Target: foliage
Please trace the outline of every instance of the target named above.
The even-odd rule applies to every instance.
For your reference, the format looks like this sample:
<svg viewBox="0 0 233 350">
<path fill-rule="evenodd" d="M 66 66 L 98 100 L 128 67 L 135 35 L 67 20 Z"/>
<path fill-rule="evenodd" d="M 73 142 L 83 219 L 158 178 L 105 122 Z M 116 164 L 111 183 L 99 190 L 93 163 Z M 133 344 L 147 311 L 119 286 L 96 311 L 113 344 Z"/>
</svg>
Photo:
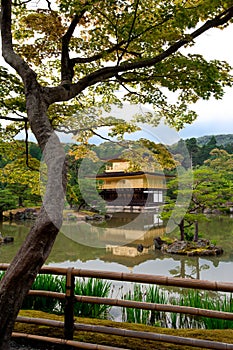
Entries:
<svg viewBox="0 0 233 350">
<path fill-rule="evenodd" d="M 77 295 L 95 296 L 102 297 L 108 297 L 109 293 L 110 293 L 111 283 L 103 281 L 104 280 L 90 278 L 85 280 L 76 279 L 74 292 L 76 296 Z M 52 297 L 32 296 L 28 295 L 24 300 L 23 304 L 22 309 L 28 309 L 39 310 L 51 313 L 55 312 L 60 313 L 64 313 L 65 302 L 64 302 Z M 59 293 L 65 293 L 66 287 L 66 283 L 65 278 L 61 278 L 57 276 L 43 274 L 37 276 L 32 286 L 31 290 L 38 290 L 51 291 Z M 108 305 L 104 305 L 83 303 L 76 302 L 74 306 L 74 312 L 75 316 L 86 317 L 101 318 L 106 317 L 109 307 Z"/>
<path fill-rule="evenodd" d="M 22 309 L 28 309 L 39 310 L 51 313 L 56 310 L 58 306 L 58 302 L 56 298 L 49 297 L 33 296 L 28 295 L 24 300 L 22 307 Z M 37 276 L 31 288 L 33 290 L 41 290 L 57 292 L 61 292 L 61 288 L 59 276 L 55 276 L 43 274 L 41 275 L 37 275 Z"/>
<path fill-rule="evenodd" d="M 96 180 L 95 175 L 103 168 L 103 164 L 92 149 L 84 148 L 79 146 L 73 145 L 70 149 L 68 155 L 68 182 L 67 189 L 66 198 L 71 207 L 75 207 L 79 209 L 82 206 L 86 206 L 88 209 L 91 204 L 93 208 L 98 206 L 99 202 L 98 189 L 96 185 Z M 98 209 L 101 210 L 101 203 Z"/>
<path fill-rule="evenodd" d="M 190 158 L 191 160 L 191 165 L 194 167 L 201 166 L 199 165 L 204 165 L 205 161 L 211 157 L 210 153 L 211 155 L 212 150 L 217 148 L 217 144 L 215 137 L 213 136 L 207 143 L 201 146 L 198 143 L 198 139 L 194 138 L 186 139 L 185 141 L 181 139 L 178 143 L 169 147 L 172 152 L 173 153 L 174 153 L 176 158 L 180 156 L 181 157 L 181 164 L 184 168 L 188 169 L 190 166 Z M 218 146 L 219 149 L 221 147 L 219 146 Z"/>
<path fill-rule="evenodd" d="M 194 290 L 189 290 L 182 293 L 167 293 L 158 287 L 154 286 L 145 287 L 136 284 L 134 287 L 133 292 L 128 292 L 124 297 L 125 300 L 130 300 L 153 303 L 164 304 L 168 304 L 212 310 L 227 312 L 232 312 L 233 310 L 232 295 L 229 296 L 225 294 Z M 122 316 L 124 322 L 140 323 L 165 327 L 179 329 L 184 328 L 189 329 L 193 328 L 218 329 L 233 329 L 233 321 L 212 318 L 192 316 L 186 314 L 151 311 L 146 310 L 125 308 Z"/>
<path fill-rule="evenodd" d="M 0 93 L 1 91 L 0 98 L 0 107 L 2 116 L 7 116 L 10 112 L 15 114 L 16 112 L 19 113 L 25 112 L 25 102 L 24 89 L 22 81 L 15 74 L 9 73 L 8 69 L 4 67 L 0 66 Z M 8 126 L 6 126 L 6 131 L 8 132 L 12 129 Z M 22 127 L 22 125 L 18 125 L 18 129 Z M 17 119 L 17 116 L 14 117 Z M 22 121 L 23 123 L 23 118 Z"/>
<path fill-rule="evenodd" d="M 37 144 L 33 142 L 29 142 L 29 153 L 31 157 L 36 159 L 40 161 L 42 157 L 42 154 L 41 150 Z"/>
<path fill-rule="evenodd" d="M 30 166 L 25 165 L 25 156 L 21 156 L 23 157 L 16 158 L 4 166 L 0 171 L 0 180 L 3 184 L 7 185 L 7 189 L 14 195 L 18 197 L 18 205 L 21 206 L 23 205 L 23 200 L 30 195 L 34 196 L 39 197 L 40 193 L 39 182 L 39 161 L 34 158 L 29 157 Z M 38 201 L 38 199 L 35 200 Z"/>
<path fill-rule="evenodd" d="M 2 218 L 3 211 L 9 210 L 15 208 L 17 205 L 17 197 L 12 194 L 8 189 L 0 189 L 0 221 Z"/>
<path fill-rule="evenodd" d="M 213 149 L 210 153 L 210 157 L 209 159 L 205 161 L 205 164 L 214 170 L 223 173 L 228 179 L 232 179 L 233 159 L 233 155 L 222 149 Z"/>
<path fill-rule="evenodd" d="M 135 284 L 133 290 L 128 292 L 123 296 L 124 300 L 130 300 L 142 302 L 162 304 L 170 304 L 226 312 L 233 312 L 233 308 L 232 295 L 228 295 L 219 293 L 194 290 L 189 290 L 181 294 L 167 293 L 157 286 L 144 286 Z M 167 327 L 180 328 L 231 329 L 233 328 L 233 321 L 204 317 L 200 317 L 183 314 L 178 314 L 129 308 L 123 308 L 122 317 L 124 322 L 137 323 Z M 76 280 L 75 291 L 75 295 L 82 295 L 104 297 L 108 297 L 110 292 L 111 284 L 98 279 L 91 279 Z M 51 313 L 53 312 L 64 313 L 64 303 L 59 303 L 56 298 L 47 297 L 27 296 L 24 300 L 22 309 L 29 310 L 38 310 Z M 38 275 L 31 289 L 60 292 L 65 292 L 65 278 L 61 279 L 57 276 L 47 275 Z M 75 316 L 95 318 L 106 318 L 110 306 L 104 305 L 81 303 L 76 303 L 74 308 Z M 2 278 L 5 272 L 0 273 L 0 279 Z"/>
<path fill-rule="evenodd" d="M 220 148 L 225 147 L 233 143 L 233 135 L 231 134 L 216 134 L 218 135 L 214 135 L 216 141 L 216 145 L 217 147 L 221 146 L 222 147 Z M 202 146 L 208 143 L 212 137 L 212 135 L 207 135 L 199 137 L 196 139 L 197 141 L 198 146 Z"/>
<path fill-rule="evenodd" d="M 94 279 L 92 278 L 86 279 L 75 279 L 75 289 L 74 291 L 75 295 L 88 296 L 104 297 L 108 297 L 110 292 L 111 287 L 111 283 L 100 279 Z M 84 317 L 98 318 L 102 318 L 106 317 L 109 309 L 108 305 L 95 304 L 91 304 L 80 302 L 76 302 L 74 306 L 74 312 L 75 316 Z M 65 279 L 62 279 L 61 284 L 62 291 L 65 292 Z"/>
<path fill-rule="evenodd" d="M 184 241 L 185 235 L 185 229 L 190 227 L 195 224 L 194 240 L 197 240 L 198 234 L 198 221 L 205 219 L 204 214 L 206 210 L 214 211 L 212 210 L 227 211 L 228 209 L 228 204 L 231 200 L 233 192 L 233 181 L 231 167 L 232 161 L 232 157 L 225 152 L 216 150 L 212 154 L 215 158 L 208 161 L 206 165 L 195 169 L 192 171 L 193 177 L 193 187 L 188 189 L 190 175 L 190 171 L 187 171 L 177 179 L 177 178 L 170 181 L 168 185 L 171 191 L 171 195 L 163 209 L 163 211 L 161 215 L 164 220 L 168 220 L 173 215 L 174 222 L 179 226 L 180 232 L 180 239 Z M 188 190 L 190 193 L 190 202 L 185 215 L 183 216 L 180 214 L 181 208 L 174 209 L 176 201 L 176 195 L 186 195 Z M 223 161 L 224 156 L 229 160 L 229 164 Z M 225 166 L 225 170 L 221 169 Z M 186 235 L 189 233 L 186 230 Z"/>
<path fill-rule="evenodd" d="M 138 129 L 137 122 L 141 121 L 157 125 L 161 117 L 166 119 L 168 123 L 178 129 L 182 128 L 185 123 L 191 123 L 196 117 L 196 113 L 188 109 L 188 105 L 195 102 L 200 98 L 208 99 L 212 96 L 219 98 L 223 97 L 224 86 L 232 86 L 231 68 L 227 63 L 216 60 L 207 61 L 201 55 L 178 51 L 179 47 L 188 47 L 193 45 L 196 38 L 195 28 L 208 19 L 212 19 L 232 5 L 230 0 L 217 2 L 201 0 L 194 4 L 181 1 L 136 1 L 120 2 L 104 0 L 98 1 L 93 0 L 89 3 L 60 1 L 55 4 L 41 7 L 21 5 L 13 9 L 14 20 L 12 30 L 15 51 L 32 66 L 37 74 L 38 80 L 43 86 L 57 86 L 60 82 L 66 89 L 73 79 L 75 85 L 87 76 L 91 77 L 94 72 L 110 65 L 114 67 L 113 73 L 90 84 L 86 92 L 81 91 L 78 95 L 78 99 L 72 99 L 68 104 L 65 98 L 49 107 L 49 117 L 55 129 L 70 131 L 80 140 L 87 142 L 95 129 L 101 126 L 110 126 L 109 136 L 116 136 L 122 139 L 124 134 Z M 15 130 L 25 128 L 26 109 L 22 83 L 15 75 L 8 72 L 6 68 L 1 67 L 2 102 L 0 107 L 7 116 L 8 111 L 20 113 L 16 118 Z M 136 104 L 150 103 L 157 114 L 136 115 L 133 123 L 120 118 L 113 118 L 110 114 L 111 104 L 122 106 L 122 100 L 115 92 L 123 88 L 123 100 Z M 164 91 L 179 92 L 176 104 L 170 103 Z M 214 27 L 227 24 L 227 19 L 221 23 L 213 23 Z M 171 53 L 166 51 L 169 47 L 173 48 Z M 72 51 L 72 59 L 68 54 Z M 59 77 L 62 70 L 61 80 Z M 70 98 L 74 97 L 73 92 Z"/>
<path fill-rule="evenodd" d="M 167 149 L 165 145 L 144 139 L 140 139 L 137 141 L 127 142 L 125 146 L 126 148 L 122 154 L 123 158 L 130 161 L 131 166 L 129 167 L 128 171 L 142 170 L 152 172 L 169 171 L 167 170 L 175 169 L 179 162 L 175 161 L 171 153 Z"/>
<path fill-rule="evenodd" d="M 137 2 L 118 3 L 114 1 L 101 0 L 100 2 L 83 3 L 59 1 L 55 7 L 51 4 L 42 8 L 24 5 L 13 8 L 13 20 L 12 30 L 15 51 L 30 64 L 37 74 L 38 80 L 44 87 L 60 84 L 66 88 L 66 84 L 74 86 L 87 76 L 91 77 L 93 73 L 110 64 L 117 66 L 110 80 L 101 79 L 80 92 L 77 99 L 71 99 L 76 96 L 71 94 L 69 103 L 64 99 L 50 105 L 48 111 L 51 124 L 55 129 L 71 133 L 84 144 L 78 147 L 84 147 L 99 127 L 109 126 L 108 135 L 123 140 L 125 134 L 137 131 L 140 122 L 157 125 L 161 117 L 166 118 L 167 122 L 179 129 L 186 123 L 194 121 L 195 113 L 188 110 L 188 104 L 196 102 L 200 98 L 209 99 L 212 95 L 218 98 L 222 98 L 224 86 L 232 86 L 232 78 L 230 74 L 230 67 L 227 63 L 214 60 L 208 62 L 201 55 L 182 53 L 175 49 L 172 55 L 168 53 L 166 58 L 149 63 L 154 57 L 158 57 L 165 48 L 174 46 L 179 40 L 181 46 L 192 46 L 196 35 L 189 34 L 200 22 L 212 18 L 232 4 L 228 0 L 224 3 L 200 2 L 197 7 L 181 1 L 167 2 L 135 1 Z M 27 130 L 29 126 L 26 114 L 26 108 L 23 84 L 20 79 L 1 66 L 2 94 L 0 107 L 4 116 L 15 122 L 5 128 L 8 134 L 15 134 L 23 129 Z M 150 151 L 150 157 L 156 154 L 157 167 L 172 169 L 177 164 L 162 147 L 143 139 L 137 151 L 140 165 L 148 161 L 140 147 L 147 147 Z M 138 104 L 150 103 L 154 108 L 155 113 L 139 113 L 132 118 L 122 119 L 111 116 L 111 104 L 122 106 L 122 101 Z M 68 185 L 68 203 L 81 203 L 80 190 L 77 184 Z M 172 92 L 179 91 L 179 96 L 176 104 L 171 104 L 161 87 Z M 42 156 L 32 143 L 29 148 L 30 155 L 39 160 Z M 21 198 L 24 190 L 10 179 L 12 192 L 18 191 Z M 187 142 L 188 149 L 195 153 L 192 157 L 194 164 L 199 164 L 199 156 Z M 58 78 L 64 67 L 65 59 L 68 59 L 67 76 Z M 8 173 L 14 174 L 18 165 L 13 163 Z M 123 87 L 122 99 L 115 92 Z M 73 53 L 74 58 L 69 58 L 69 48 Z M 14 112 L 14 119 L 10 118 L 9 112 Z M 134 154 L 130 152 L 129 157 L 135 160 Z M 121 70 L 120 66 L 125 64 L 127 68 Z M 136 62 L 143 62 L 138 67 Z M 146 10 L 147 17 L 143 16 Z M 28 187 L 37 192 L 35 188 Z M 74 31 L 75 26 L 78 30 Z"/>
<path fill-rule="evenodd" d="M 156 286 L 152 286 L 146 287 L 141 285 L 135 284 L 133 290 L 134 291 L 130 291 L 124 295 L 124 300 L 130 300 L 142 302 L 155 303 L 162 304 L 166 303 L 165 293 L 160 289 Z M 122 318 L 124 322 L 139 323 L 147 324 L 152 325 L 161 325 L 161 321 L 164 317 L 164 312 L 151 311 L 147 310 L 130 308 L 123 308 Z"/>
<path fill-rule="evenodd" d="M 6 141 L 0 141 L 1 160 L 0 173 L 0 183 L 2 188 L 6 190 L 9 197 L 8 202 L 13 201 L 11 208 L 9 207 L 3 210 L 14 208 L 18 205 L 19 206 L 29 203 L 39 203 L 41 202 L 39 186 L 39 168 L 40 164 L 39 161 L 41 153 L 39 148 L 36 144 L 32 143 L 29 144 L 29 153 L 26 157 L 24 142 L 14 140 L 10 138 Z M 18 198 L 18 203 L 14 203 L 16 198 Z M 4 193 L 2 193 L 2 201 L 3 199 Z"/>
<path fill-rule="evenodd" d="M 232 312 L 233 308 L 232 299 L 232 295 L 229 296 L 216 293 L 212 294 L 208 292 L 202 292 L 195 290 L 190 290 L 179 299 L 179 303 L 177 303 L 177 300 L 172 302 L 176 305 L 193 307 L 197 308 L 201 308 L 209 310 L 214 310 L 226 312 Z M 193 328 L 220 329 L 224 329 L 233 328 L 233 321 L 212 318 L 200 317 L 202 318 L 185 316 L 180 315 L 176 320 L 176 328 Z"/>
<path fill-rule="evenodd" d="M 182 139 L 175 144 L 167 147 L 173 155 L 174 154 L 175 159 L 179 159 L 182 166 L 187 169 L 190 167 L 190 159 L 191 157 L 192 166 L 195 167 L 206 164 L 208 160 L 213 158 L 216 153 L 220 150 L 226 151 L 229 155 L 233 153 L 233 145 L 232 141 L 233 135 L 229 134 L 230 135 L 225 135 L 205 136 L 198 138 L 192 138 L 184 140 Z"/>
<path fill-rule="evenodd" d="M 100 279 L 95 279 L 91 278 L 86 281 L 84 280 L 77 280 L 75 287 L 75 295 L 82 295 L 102 297 L 108 297 L 110 292 L 111 287 L 111 283 Z M 101 318 L 106 317 L 109 307 L 108 305 L 93 304 L 83 303 L 76 303 L 74 310 L 76 316 L 90 317 L 95 318 Z"/>
</svg>

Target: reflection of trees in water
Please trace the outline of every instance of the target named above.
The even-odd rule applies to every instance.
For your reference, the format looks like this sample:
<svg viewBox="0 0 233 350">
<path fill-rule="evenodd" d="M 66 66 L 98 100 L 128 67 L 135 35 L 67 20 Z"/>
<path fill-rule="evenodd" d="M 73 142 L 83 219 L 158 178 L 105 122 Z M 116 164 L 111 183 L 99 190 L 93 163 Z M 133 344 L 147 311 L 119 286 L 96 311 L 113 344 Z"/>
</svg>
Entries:
<svg viewBox="0 0 233 350">
<path fill-rule="evenodd" d="M 11 235 L 15 237 L 24 239 L 30 228 L 34 222 L 35 221 L 22 221 L 24 222 L 10 223 L 1 223 L 0 226 L 0 231 L 2 232 L 3 236 L 6 236 Z"/>
<path fill-rule="evenodd" d="M 200 279 L 200 275 L 201 271 L 206 270 L 207 270 L 211 267 L 207 264 L 204 264 L 200 265 L 200 259 L 199 257 L 195 257 L 191 259 L 187 259 L 182 257 L 180 257 L 180 266 L 178 266 L 173 269 L 169 270 L 170 274 L 174 277 L 189 278 L 193 278 Z M 190 269 L 189 273 L 186 272 L 186 268 L 188 268 Z"/>
<path fill-rule="evenodd" d="M 208 217 L 209 221 L 204 221 L 199 224 L 199 229 L 203 237 L 208 239 L 213 242 L 215 242 L 217 246 L 221 246 L 222 247 L 224 251 L 224 255 L 222 256 L 222 260 L 226 260 L 226 256 L 232 254 L 232 244 L 231 244 L 233 236 L 233 217 L 229 216 L 230 215 L 220 216 L 208 215 Z M 230 258 L 231 262 L 233 259 L 231 258 Z"/>
<path fill-rule="evenodd" d="M 233 251 L 232 247 L 233 231 L 233 220 L 227 216 L 222 218 L 214 217 L 209 223 L 203 223 L 202 229 L 203 237 L 211 240 L 215 240 L 219 245 L 223 246 L 224 254 L 220 256 L 204 257 L 191 257 L 176 255 L 164 254 L 159 250 L 150 250 L 148 254 L 142 254 L 135 257 L 113 255 L 111 252 L 106 252 L 106 248 L 100 248 L 90 247 L 87 245 L 97 237 L 106 241 L 111 240 L 110 244 L 118 245 L 121 240 L 125 246 L 126 244 L 124 233 L 136 233 L 136 239 L 131 235 L 130 245 L 136 248 L 139 243 L 145 247 L 150 245 L 150 241 L 153 242 L 153 237 L 163 234 L 159 231 L 165 228 L 160 226 L 142 232 L 143 236 L 139 235 L 137 231 L 138 227 L 129 230 L 119 227 L 123 224 L 120 218 L 119 222 L 119 226 L 114 229 L 110 227 L 110 231 L 106 232 L 106 235 L 98 236 L 98 227 L 92 225 L 88 225 L 84 222 L 73 222 L 69 227 L 69 233 L 75 237 L 79 237 L 83 244 L 76 242 L 61 232 L 58 236 L 48 262 L 78 261 L 78 259 L 84 262 L 91 260 L 100 260 L 109 263 L 113 262 L 128 267 L 133 267 L 151 261 L 154 265 L 153 273 L 160 274 L 160 270 L 157 270 L 157 263 L 166 266 L 167 259 L 172 259 L 172 263 L 173 269 L 169 271 L 171 276 L 195 278 L 201 278 L 201 272 L 208 269 L 212 270 L 213 267 L 217 268 L 220 262 L 224 265 L 226 263 L 233 262 Z M 1 246 L 0 253 L 1 262 L 9 262 L 15 254 L 29 230 L 30 225 L 34 222 L 23 221 L 23 222 L 9 224 L 9 222 L 3 222 L 1 230 L 4 236 L 9 235 L 15 238 L 14 243 L 10 245 Z M 126 213 L 122 217 L 123 223 L 129 223 L 137 217 L 141 215 Z M 143 225 L 150 225 L 152 216 L 151 213 L 140 217 L 144 219 Z M 114 218 L 120 216 L 118 213 Z M 176 234 L 172 233 L 173 238 Z M 90 230 L 87 232 L 87 226 Z M 117 219 L 114 223 L 116 225 Z"/>
</svg>

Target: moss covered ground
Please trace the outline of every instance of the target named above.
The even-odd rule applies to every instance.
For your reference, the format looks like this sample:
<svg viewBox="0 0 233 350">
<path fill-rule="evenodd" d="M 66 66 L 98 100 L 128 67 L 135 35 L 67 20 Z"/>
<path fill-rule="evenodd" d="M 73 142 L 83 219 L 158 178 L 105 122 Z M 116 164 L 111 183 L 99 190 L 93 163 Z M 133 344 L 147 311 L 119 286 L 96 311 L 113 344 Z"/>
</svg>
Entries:
<svg viewBox="0 0 233 350">
<path fill-rule="evenodd" d="M 152 332 L 171 335 L 216 341 L 229 343 L 233 343 L 233 330 L 223 330 L 181 329 L 170 329 L 150 326 L 139 324 L 123 323 L 106 320 L 81 318 L 75 318 L 75 323 L 81 323 L 106 326 L 110 327 L 121 328 L 138 331 Z M 133 338 L 107 335 L 106 334 L 77 331 L 74 335 L 74 340 L 91 343 L 120 347 L 129 349 L 140 350 L 154 349 L 165 350 L 169 349 L 176 350 L 180 349 L 185 350 L 197 349 L 201 350 L 201 348 L 187 346 L 183 346 L 176 344 L 171 344 L 163 342 L 142 340 Z M 20 332 L 52 337 L 63 338 L 63 329 L 60 329 L 52 327 L 33 325 L 20 323 L 16 323 L 15 328 L 15 332 Z M 21 310 L 20 316 L 34 317 L 51 319 L 63 321 L 63 316 L 48 314 L 38 311 L 29 311 Z"/>
</svg>

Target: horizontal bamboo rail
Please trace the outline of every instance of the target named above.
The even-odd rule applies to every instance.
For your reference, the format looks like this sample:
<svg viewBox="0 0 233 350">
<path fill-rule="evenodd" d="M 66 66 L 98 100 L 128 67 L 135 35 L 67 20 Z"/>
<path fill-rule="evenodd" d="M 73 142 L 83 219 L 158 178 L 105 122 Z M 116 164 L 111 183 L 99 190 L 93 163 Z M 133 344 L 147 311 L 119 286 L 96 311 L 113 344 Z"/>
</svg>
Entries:
<svg viewBox="0 0 233 350">
<path fill-rule="evenodd" d="M 41 324 L 59 327 L 64 327 L 65 341 L 63 339 L 63 344 L 70 345 L 77 347 L 72 340 L 74 330 L 83 330 L 93 332 L 101 332 L 107 334 L 111 334 L 158 341 L 211 349 L 229 349 L 233 350 L 233 344 L 197 339 L 179 337 L 147 332 L 139 332 L 109 327 L 88 325 L 78 324 L 74 324 L 73 307 L 75 301 L 98 304 L 135 308 L 158 311 L 184 313 L 197 316 L 212 317 L 222 319 L 233 320 L 233 313 L 210 310 L 181 306 L 163 304 L 157 304 L 116 299 L 74 295 L 74 277 L 87 277 L 128 282 L 146 283 L 187 288 L 217 291 L 228 292 L 233 292 L 233 283 L 223 282 L 215 282 L 203 280 L 175 278 L 163 276 L 155 275 L 124 273 L 105 271 L 84 270 L 71 268 L 55 268 L 46 266 L 41 269 L 40 273 L 66 276 L 66 294 L 46 291 L 30 290 L 29 295 L 37 295 L 62 299 L 66 300 L 65 315 L 65 323 L 56 321 L 44 319 L 28 319 L 20 317 L 16 318 L 18 322 L 25 322 L 29 323 L 42 322 Z M 89 344 L 84 347 L 82 342 L 81 348 L 86 349 L 107 349 L 111 350 L 116 349 L 113 347 L 101 347 L 98 345 Z M 0 264 L 0 270 L 6 270 L 9 264 Z M 40 336 L 31 336 L 35 339 Z"/>
<path fill-rule="evenodd" d="M 73 269 L 72 274 L 76 277 L 88 277 L 129 282 L 134 282 L 150 284 L 154 284 L 179 287 L 186 288 L 199 289 L 216 291 L 229 292 L 233 292 L 233 283 L 225 282 L 220 282 L 204 280 L 192 279 L 188 279 L 172 277 L 168 277 L 159 275 L 139 274 L 127 273 L 122 273 L 107 271 L 88 270 L 82 269 Z M 56 273 L 53 272 L 53 268 L 45 266 L 40 271 L 44 273 L 62 274 L 66 275 L 66 268 L 56 268 Z"/>
<path fill-rule="evenodd" d="M 63 321 L 51 320 L 52 319 L 38 318 L 30 317 L 18 316 L 16 322 L 24 323 L 28 324 L 32 324 L 48 326 L 53 327 L 62 328 L 64 327 L 64 323 Z"/>
<path fill-rule="evenodd" d="M 174 336 L 149 332 L 135 331 L 118 328 L 104 326 L 100 326 L 84 324 L 78 323 L 80 324 L 74 323 L 74 329 L 78 331 L 84 331 L 88 332 L 115 335 L 125 337 L 130 337 L 149 340 L 164 342 L 169 343 L 173 343 L 181 345 L 186 345 L 196 347 L 204 348 L 206 349 L 233 350 L 233 344 L 230 344 L 222 342 L 215 342 L 206 340 L 196 339 L 185 337 Z M 55 327 L 63 327 L 63 322 L 51 320 L 36 318 L 18 317 L 20 322 L 27 323 L 33 323 L 39 325 L 43 325 Z"/>
<path fill-rule="evenodd" d="M 198 316 L 228 320 L 233 320 L 233 313 L 198 308 L 182 306 L 169 304 L 161 304 L 145 302 L 140 302 L 125 300 L 121 300 L 109 298 L 94 297 L 86 296 L 77 296 L 76 294 L 75 299 L 80 302 L 90 303 L 97 304 L 102 304 L 121 307 L 143 309 L 145 310 L 160 311 L 187 314 L 191 315 Z"/>
<path fill-rule="evenodd" d="M 65 293 L 55 292 L 48 291 L 42 290 L 30 290 L 28 293 L 28 295 L 35 296 L 48 297 L 60 299 L 65 299 Z"/>
<path fill-rule="evenodd" d="M 208 349 L 214 349 L 225 350 L 223 349 L 233 350 L 233 344 L 226 343 L 220 342 L 197 339 L 190 338 L 186 337 L 182 337 L 156 333 L 130 330 L 116 328 L 103 326 L 99 326 L 83 324 L 75 324 L 75 330 L 93 332 L 108 334 L 121 336 L 126 337 L 131 337 L 145 340 L 149 340 L 162 342 L 182 345 L 186 345 L 194 347 L 198 347 Z"/>
<path fill-rule="evenodd" d="M 74 297 L 76 301 L 81 302 L 94 304 L 98 304 L 114 306 L 129 308 L 134 308 L 154 311 L 179 313 L 205 317 L 221 319 L 229 320 L 233 320 L 233 313 L 211 310 L 203 309 L 199 308 L 182 306 L 169 304 L 161 304 L 145 302 L 140 302 L 134 301 L 109 298 L 98 297 L 88 296 L 75 295 Z M 65 299 L 65 294 L 63 293 L 52 292 L 40 290 L 30 290 L 28 295 L 36 296 L 40 296 L 51 297 L 61 299 Z"/>
<path fill-rule="evenodd" d="M 84 349 L 93 350 L 128 350 L 128 349 L 116 347 L 100 345 L 89 343 L 80 342 L 76 341 L 61 339 L 49 337 L 33 335 L 32 334 L 28 334 L 13 332 L 12 335 L 13 338 L 17 338 L 33 340 L 49 343 L 61 345 L 66 345 L 70 346 L 74 348 Z"/>
<path fill-rule="evenodd" d="M 206 280 L 180 278 L 163 276 L 161 275 L 137 274 L 129 273 L 123 273 L 107 271 L 90 270 L 80 269 L 76 269 L 72 268 L 72 276 L 79 277 L 84 277 L 97 278 L 111 280 L 116 280 L 120 281 L 141 283 L 180 287 L 183 288 L 187 288 L 207 290 L 227 292 L 233 292 L 233 283 L 227 282 L 210 281 Z M 64 277 L 67 273 L 67 268 L 53 267 L 45 266 L 41 268 L 40 272 L 44 274 L 63 275 Z M 0 270 L 5 270 L 8 268 L 9 264 L 0 264 Z"/>
</svg>

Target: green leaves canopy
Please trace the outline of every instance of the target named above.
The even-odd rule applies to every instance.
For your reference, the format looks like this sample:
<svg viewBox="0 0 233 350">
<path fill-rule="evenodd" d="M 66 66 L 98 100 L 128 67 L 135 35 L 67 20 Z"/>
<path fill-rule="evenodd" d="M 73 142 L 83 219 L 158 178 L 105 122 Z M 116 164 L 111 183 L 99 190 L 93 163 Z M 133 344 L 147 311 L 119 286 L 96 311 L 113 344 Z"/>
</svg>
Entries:
<svg viewBox="0 0 233 350">
<path fill-rule="evenodd" d="M 178 178 L 171 180 L 168 185 L 171 195 L 163 209 L 161 216 L 165 220 L 169 219 L 173 214 L 173 219 L 176 225 L 181 226 L 185 229 L 185 224 L 190 227 L 196 221 L 205 219 L 205 214 L 208 210 L 211 212 L 215 210 L 226 212 L 232 204 L 233 187 L 232 156 L 223 150 L 216 149 L 211 152 L 212 158 L 206 161 L 206 165 L 198 167 L 196 169 L 187 171 Z M 177 194 L 185 196 L 189 190 L 191 193 L 189 205 L 184 216 L 180 216 L 181 207 L 177 206 L 176 199 Z M 190 175 L 191 171 L 193 175 L 193 183 L 191 189 Z"/>
<path fill-rule="evenodd" d="M 15 50 L 36 71 L 39 82 L 45 87 L 61 85 L 70 91 L 70 95 L 59 102 L 61 103 L 51 105 L 49 111 L 50 118 L 55 128 L 60 124 L 65 125 L 70 130 L 81 130 L 81 139 L 87 140 L 92 134 L 92 129 L 103 125 L 114 125 L 114 133 L 117 133 L 116 123 L 111 119 L 100 117 L 102 108 L 108 112 L 111 104 L 122 104 L 122 99 L 134 103 L 151 103 L 155 112 L 154 116 L 148 115 L 147 122 L 156 125 L 161 118 L 165 118 L 169 124 L 179 129 L 196 118 L 196 114 L 189 110 L 189 104 L 194 103 L 200 98 L 208 99 L 212 96 L 222 98 L 224 86 L 232 86 L 231 68 L 227 63 L 214 60 L 208 61 L 199 54 L 188 54 L 186 50 L 178 51 L 179 47 L 191 47 L 203 31 L 216 26 L 222 28 L 232 21 L 232 1 L 208 0 L 175 0 L 171 1 L 151 0 L 89 0 L 77 0 L 71 1 L 59 0 L 42 6 L 31 3 L 14 7 L 13 37 Z M 11 110 L 24 112 L 24 101 L 22 97 L 22 86 L 15 76 L 9 75 L 8 89 L 3 88 L 4 103 L 2 109 L 7 107 Z M 171 105 L 167 98 L 167 91 L 178 92 L 177 102 Z M 13 97 L 6 98 L 10 89 L 15 92 Z M 73 92 L 77 86 L 81 87 L 78 94 Z M 77 96 L 79 96 L 68 103 L 65 101 Z M 94 115 L 90 112 L 90 108 L 94 109 Z M 9 74 L 2 69 L 3 75 Z M 120 91 L 120 95 L 115 92 Z"/>
</svg>

